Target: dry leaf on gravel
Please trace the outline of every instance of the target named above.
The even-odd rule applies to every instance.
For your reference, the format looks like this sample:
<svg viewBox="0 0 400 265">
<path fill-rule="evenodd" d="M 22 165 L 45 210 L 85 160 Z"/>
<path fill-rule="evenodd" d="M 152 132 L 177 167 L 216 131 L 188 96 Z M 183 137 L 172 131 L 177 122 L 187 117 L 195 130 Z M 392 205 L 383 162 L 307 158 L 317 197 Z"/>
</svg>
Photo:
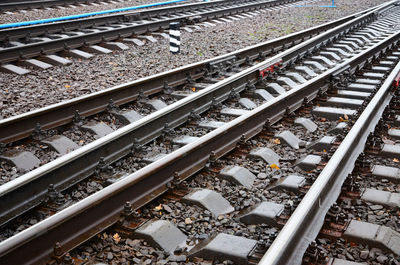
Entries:
<svg viewBox="0 0 400 265">
<path fill-rule="evenodd" d="M 271 164 L 270 167 L 271 168 L 279 170 L 280 169 L 279 166 L 278 166 L 275 164 Z"/>
<path fill-rule="evenodd" d="M 277 139 L 277 138 L 272 141 L 276 144 L 280 144 L 281 143 L 280 139 Z"/>
<path fill-rule="evenodd" d="M 162 204 L 159 205 L 154 208 L 155 211 L 161 211 L 163 209 Z"/>
<path fill-rule="evenodd" d="M 121 238 L 118 233 L 115 233 L 113 236 L 113 240 L 117 243 L 119 243 L 121 239 Z"/>
</svg>

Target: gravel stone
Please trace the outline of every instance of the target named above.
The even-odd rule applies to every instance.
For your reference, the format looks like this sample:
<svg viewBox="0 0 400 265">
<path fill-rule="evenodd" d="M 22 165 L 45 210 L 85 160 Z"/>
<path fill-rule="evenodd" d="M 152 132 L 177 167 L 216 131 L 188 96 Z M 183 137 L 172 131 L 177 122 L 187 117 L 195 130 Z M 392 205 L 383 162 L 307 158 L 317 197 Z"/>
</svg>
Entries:
<svg viewBox="0 0 400 265">
<path fill-rule="evenodd" d="M 369 251 L 368 250 L 364 250 L 360 252 L 360 258 L 364 260 L 368 258 L 369 254 Z"/>
<path fill-rule="evenodd" d="M 383 209 L 383 206 L 381 205 L 372 205 L 368 207 L 370 208 L 370 209 L 374 211 Z"/>
<path fill-rule="evenodd" d="M 178 255 L 172 255 L 168 257 L 168 260 L 173 262 L 177 261 L 175 262 L 182 262 L 186 261 L 186 258 L 188 258 L 184 255 L 176 256 Z"/>
<path fill-rule="evenodd" d="M 388 259 L 388 257 L 383 255 L 381 255 L 376 258 L 376 259 L 379 263 L 384 264 L 385 264 L 385 263 Z"/>
<path fill-rule="evenodd" d="M 164 210 L 169 213 L 172 213 L 173 211 L 169 206 L 165 204 L 166 205 L 163 205 Z"/>
</svg>

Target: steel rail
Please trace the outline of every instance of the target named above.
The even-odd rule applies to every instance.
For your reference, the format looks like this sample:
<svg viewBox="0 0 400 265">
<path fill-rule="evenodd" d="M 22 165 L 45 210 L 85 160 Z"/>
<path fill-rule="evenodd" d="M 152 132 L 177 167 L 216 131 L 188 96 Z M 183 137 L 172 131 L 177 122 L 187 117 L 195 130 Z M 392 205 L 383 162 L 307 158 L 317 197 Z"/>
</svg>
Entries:
<svg viewBox="0 0 400 265">
<path fill-rule="evenodd" d="M 46 34 L 51 34 L 76 30 L 80 30 L 91 27 L 95 27 L 115 24 L 116 23 L 121 23 L 132 22 L 136 20 L 156 18 L 162 16 L 166 16 L 178 13 L 202 10 L 202 9 L 223 7 L 230 4 L 241 4 L 249 2 L 254 2 L 257 0 L 243 0 L 239 2 L 232 0 L 216 0 L 218 1 L 185 4 L 172 6 L 168 6 L 160 8 L 156 8 L 130 12 L 124 12 L 102 16 L 95 16 L 82 19 L 71 20 L 47 24 L 40 24 L 32 26 L 4 29 L 0 30 L 0 41 L 9 40 L 14 40 L 29 37 L 34 37 Z"/>
<path fill-rule="evenodd" d="M 175 86 L 185 84 L 189 75 L 193 79 L 204 76 L 210 65 L 216 62 L 225 62 L 234 60 L 237 63 L 241 63 L 247 58 L 253 59 L 257 57 L 264 57 L 292 45 L 297 44 L 318 34 L 343 24 L 375 9 L 374 7 L 370 9 L 318 26 L 269 41 L 264 42 L 253 46 L 200 62 L 142 79 L 113 87 L 105 90 L 88 95 L 83 96 L 19 115 L 5 119 L 0 121 L 0 142 L 7 143 L 29 137 L 39 123 L 42 129 L 48 129 L 63 125 L 71 122 L 76 112 L 82 117 L 86 117 L 106 110 L 111 99 L 115 105 L 122 105 L 137 99 L 141 91 L 146 95 L 150 95 L 164 90 L 166 84 L 169 86 Z M 376 8 L 377 11 L 391 5 L 392 4 L 386 4 Z M 374 14 L 368 15 L 373 18 Z"/>
<path fill-rule="evenodd" d="M 175 175 L 182 179 L 186 178 L 203 168 L 206 164 L 212 151 L 218 158 L 233 149 L 243 136 L 250 138 L 260 132 L 265 124 L 273 124 L 285 115 L 286 110 L 293 111 L 297 109 L 304 103 L 304 99 L 312 100 L 319 93 L 327 90 L 332 76 L 344 69 L 357 69 L 382 52 L 387 50 L 399 41 L 400 33 L 395 33 L 374 45 L 363 52 L 299 86 L 281 95 L 202 137 L 198 140 L 183 147 L 132 174 L 58 213 L 6 240 L 0 243 L 0 263 L 13 264 L 42 263 L 52 255 L 53 247 L 55 242 L 60 242 L 64 251 L 68 251 L 118 221 L 126 201 L 130 201 L 135 209 L 166 191 L 168 183 L 172 181 Z M 259 78 L 259 71 L 272 62 L 268 60 L 232 76 L 200 92 L 201 94 L 208 95 L 224 87 L 239 90 L 247 81 Z M 105 143 L 115 137 L 115 133 L 98 141 Z M 198 97 L 194 95 L 182 100 L 186 102 L 194 101 Z"/>
<path fill-rule="evenodd" d="M 194 16 L 182 14 L 180 15 L 155 21 L 148 21 L 144 23 L 136 24 L 121 24 L 113 29 L 112 25 L 109 29 L 104 29 L 97 31 L 83 34 L 44 41 L 6 48 L 0 50 L 0 63 L 5 63 L 18 60 L 39 56 L 43 54 L 49 54 L 65 50 L 66 49 L 71 49 L 100 43 L 104 41 L 109 41 L 124 37 L 128 37 L 132 35 L 138 35 L 158 31 L 161 29 L 168 29 L 171 22 L 181 22 L 189 19 Z M 223 8 L 202 11 L 195 16 L 200 16 L 202 20 L 217 18 L 224 16 L 238 14 L 249 11 L 293 2 L 299 0 L 275 0 L 271 1 L 265 0 L 261 2 L 256 1 L 240 5 L 227 6 L 225 3 Z"/>
<path fill-rule="evenodd" d="M 389 103 L 393 95 L 393 91 L 392 86 L 393 82 L 400 72 L 400 63 L 398 63 L 377 92 L 355 123 L 352 128 L 309 190 L 275 240 L 261 260 L 259 265 L 295 264 L 301 264 L 303 255 L 310 242 L 315 239 L 323 224 L 325 216 L 332 205 L 337 199 L 340 194 L 343 183 L 347 176 L 352 172 L 357 158 L 364 149 L 369 133 L 373 132 L 385 108 Z"/>
<path fill-rule="evenodd" d="M 101 158 L 107 163 L 111 163 L 128 154 L 136 144 L 145 144 L 161 135 L 166 123 L 173 127 L 183 124 L 188 118 L 191 112 L 202 113 L 209 108 L 213 99 L 220 101 L 224 100 L 228 97 L 232 90 L 241 91 L 250 83 L 255 83 L 259 77 L 257 70 L 250 74 L 246 74 L 226 85 L 222 82 L 212 85 L 208 88 L 173 104 L 138 121 L 122 128 L 107 136 L 102 138 L 21 176 L 12 181 L 0 186 L 0 224 L 6 223 L 39 204 L 46 195 L 48 187 L 53 184 L 56 190 L 61 191 L 86 178 L 94 172 Z M 267 60 L 264 64 L 272 64 L 279 60 L 284 64 L 289 63 L 295 58 L 312 47 L 316 46 L 339 37 L 345 31 L 356 28 L 368 21 L 373 20 L 376 16 L 372 10 L 371 12 L 350 21 L 340 26 L 341 30 L 337 28 L 328 31 Z M 245 71 L 241 73 L 249 73 Z"/>
</svg>

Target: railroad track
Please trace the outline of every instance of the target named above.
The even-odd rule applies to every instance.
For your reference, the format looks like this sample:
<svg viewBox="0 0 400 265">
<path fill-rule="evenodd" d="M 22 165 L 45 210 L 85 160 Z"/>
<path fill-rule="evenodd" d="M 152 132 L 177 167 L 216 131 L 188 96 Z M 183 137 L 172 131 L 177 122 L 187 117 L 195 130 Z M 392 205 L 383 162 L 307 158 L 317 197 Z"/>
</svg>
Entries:
<svg viewBox="0 0 400 265">
<path fill-rule="evenodd" d="M 12 11 L 23 10 L 35 9 L 39 8 L 40 9 L 57 7 L 64 6 L 73 5 L 90 4 L 98 2 L 107 2 L 107 1 L 91 0 L 47 0 L 43 1 L 31 0 L 19 0 L 17 1 L 13 1 L 2 3 L 0 3 L 0 12 Z M 110 2 L 123 2 L 120 0 L 116 0 L 114 1 L 109 1 Z"/>
<path fill-rule="evenodd" d="M 324 207 L 324 211 L 328 212 L 324 220 L 320 218 L 319 223 L 323 223 L 314 232 L 318 233 L 317 241 L 311 241 L 304 258 L 304 264 L 345 264 L 343 260 L 354 262 L 349 264 L 360 264 L 364 262 L 384 264 L 398 264 L 400 252 L 399 237 L 399 209 L 400 205 L 399 188 L 399 125 L 399 89 L 398 91 L 400 65 L 397 64 L 391 75 L 362 114 L 344 140 L 350 145 L 343 145 L 338 149 L 337 162 L 331 164 L 331 176 L 336 178 L 337 186 L 332 189 L 334 196 L 327 198 L 329 211 Z M 328 180 L 329 171 L 320 173 Z M 343 157 L 349 159 L 347 163 L 343 162 Z M 399 57 L 400 53 L 396 52 L 394 56 Z M 338 166 L 340 159 L 342 163 Z"/>
<path fill-rule="evenodd" d="M 371 103 L 356 122 L 344 141 L 351 144 L 351 146 L 341 146 L 339 159 L 350 158 L 348 163 L 342 163 L 340 167 L 345 168 L 341 173 L 337 164 L 332 164 L 331 168 L 337 171 L 332 172 L 340 184 L 333 188 L 335 196 L 328 198 L 330 207 L 325 220 L 318 220 L 324 224 L 321 230 L 317 229 L 318 236 L 317 241 L 313 241 L 308 248 L 304 259 L 306 264 L 324 264 L 329 260 L 335 264 L 341 264 L 343 258 L 360 263 L 365 262 L 376 262 L 382 264 L 396 264 L 399 260 L 399 242 L 398 211 L 399 207 L 398 182 L 398 125 L 398 105 L 399 95 L 398 86 L 400 65 L 398 64 L 384 85 L 385 89 L 379 90 Z M 328 250 L 332 246 L 336 246 L 337 251 Z M 397 51 L 396 56 L 400 55 Z M 390 83 L 391 78 L 394 82 Z"/>
<path fill-rule="evenodd" d="M 315 187 L 332 163 L 337 162 L 338 153 L 329 150 L 345 148 L 340 145 L 352 121 L 380 97 L 397 74 L 398 49 L 399 35 L 398 29 L 399 9 L 396 4 L 391 3 L 347 21 L 344 24 L 308 40 L 265 61 L 261 61 L 259 52 L 234 63 L 224 63 L 219 67 L 210 67 L 207 75 L 184 75 L 184 86 L 155 97 L 159 98 L 200 90 L 123 128 L 12 181 L 0 187 L 3 224 L 31 208 L 41 222 L 23 230 L 13 228 L 20 220 L 5 228 L 9 238 L 0 243 L 1 262 L 7 264 L 21 264 L 43 262 L 53 256 L 58 261 L 69 258 L 65 253 L 119 221 L 117 231 L 122 234 L 146 239 L 162 249 L 172 251 L 182 243 L 190 242 L 186 249 L 181 247 L 185 257 L 202 257 L 206 259 L 231 259 L 239 263 L 258 262 L 265 251 L 269 249 L 261 263 L 281 264 L 302 251 L 289 252 L 298 248 L 306 250 L 300 236 L 281 245 L 293 225 L 284 225 L 298 222 L 303 229 L 309 219 L 293 217 L 300 213 L 314 218 L 318 214 L 297 210 L 292 214 L 301 197 L 306 194 L 298 207 L 310 207 L 307 198 L 318 195 L 306 191 Z M 201 205 L 207 209 L 194 208 L 210 218 L 235 211 L 229 215 L 238 217 L 237 211 L 269 199 L 275 203 L 264 205 L 259 209 L 274 207 L 275 216 L 263 220 L 272 232 L 261 239 L 250 227 L 240 234 L 228 229 L 240 226 L 233 218 L 227 217 L 228 231 L 223 225 L 216 229 L 208 230 L 211 244 L 229 241 L 228 248 L 236 248 L 238 244 L 245 247 L 235 254 L 199 244 L 199 239 L 187 226 L 196 221 L 187 216 L 178 229 L 184 229 L 188 238 L 171 223 L 152 220 L 161 210 L 171 214 L 174 203 L 167 203 L 169 208 L 145 206 L 141 215 L 134 210 L 169 190 L 163 199 L 181 200 L 184 195 L 187 203 Z M 197 201 L 193 188 L 213 188 L 222 194 L 211 194 L 223 203 L 219 209 Z M 153 226 L 171 231 L 167 235 L 176 237 L 165 244 L 149 234 Z M 239 219 L 245 223 L 258 222 L 257 213 L 246 211 Z M 84 183 L 74 184 L 89 176 L 86 182 L 96 193 L 88 197 L 82 195 Z M 143 107 L 150 102 L 143 94 L 135 106 Z M 234 194 L 246 199 L 249 194 L 258 197 L 255 201 L 239 199 Z M 170 90 L 170 83 L 161 82 L 163 90 Z M 303 119 L 294 119 L 293 114 L 296 110 Z M 237 237 L 222 232 L 213 238 L 211 234 L 222 230 Z M 305 128 L 293 131 L 293 124 Z M 165 220 L 173 220 L 172 216 L 165 214 Z M 275 241 L 271 243 L 282 226 L 282 230 Z M 288 235 L 296 236 L 304 229 Z M 278 150 L 282 143 L 289 146 Z M 184 215 L 174 217 L 182 221 Z M 310 204 L 315 207 L 317 199 Z M 224 201 L 223 196 L 233 201 Z M 75 178 L 63 179 L 67 175 Z M 221 82 L 216 76 L 224 77 Z"/>
<path fill-rule="evenodd" d="M 250 68 L 252 64 L 269 55 L 274 51 L 278 51 L 309 38 L 336 25 L 351 21 L 358 14 L 328 24 L 265 43 L 217 58 L 113 88 L 105 91 L 82 97 L 4 120 L 0 122 L 3 142 L 7 142 L 24 139 L 3 148 L 1 154 L 3 170 L 1 175 L 7 179 L 3 183 L 12 180 L 1 187 L 2 200 L 8 207 L 2 207 L 0 220 L 2 224 L 10 221 L 43 201 L 51 184 L 59 192 L 86 178 L 96 171 L 99 165 L 108 164 L 126 155 L 133 146 L 132 139 L 136 139 L 134 145 L 143 145 L 162 135 L 164 131 L 178 126 L 187 120 L 190 112 L 195 115 L 208 109 L 211 101 L 216 97 L 215 104 L 225 99 L 222 95 L 227 94 L 225 89 L 213 94 L 200 97 L 196 102 L 181 106 L 177 102 L 183 102 L 178 100 L 201 91 L 205 88 L 219 82 L 218 78 L 225 78 L 236 73 L 240 69 Z M 298 75 L 305 75 L 304 67 L 293 71 L 281 81 L 269 88 L 269 92 L 258 91 L 262 100 L 270 99 L 287 89 L 291 88 L 286 82 L 299 82 Z M 118 144 L 114 141 L 108 143 L 109 148 L 103 149 L 102 139 L 89 143 L 94 139 L 111 133 L 114 125 L 119 123 Z M 304 50 L 324 42 L 334 33 L 327 33 L 301 49 Z M 299 57 L 299 53 L 288 52 L 282 58 L 287 63 Z M 86 146 L 68 154 L 68 152 L 78 148 L 78 143 L 84 142 Z M 362 18 L 366 21 L 374 17 L 372 12 Z M 360 21 L 344 25 L 343 28 L 351 28 Z M 128 138 L 129 145 L 126 145 L 124 138 Z M 254 81 L 245 84 L 252 87 Z M 121 151 L 120 145 L 127 146 Z M 85 155 L 85 159 L 81 160 L 81 155 Z M 315 64 L 325 70 L 324 66 Z M 57 130 L 42 130 L 56 128 Z M 334 62 L 326 58 L 327 62 Z M 105 152 L 99 152 L 102 148 Z M 322 59 L 318 56 L 317 61 Z"/>
<path fill-rule="evenodd" d="M 204 26 L 212 26 L 207 20 L 222 18 L 222 22 L 217 20 L 213 23 L 221 23 L 228 21 L 224 17 L 229 15 L 233 19 L 245 18 L 244 12 L 253 11 L 266 12 L 271 8 L 280 5 L 288 6 L 293 5 L 294 0 L 276 0 L 272 1 L 250 0 L 235 1 L 234 0 L 197 3 L 145 10 L 139 12 L 121 13 L 104 16 L 99 16 L 76 20 L 14 28 L 0 30 L 0 40 L 2 44 L 0 48 L 0 63 L 3 70 L 13 73 L 24 74 L 30 72 L 23 65 L 27 65 L 41 69 L 46 69 L 54 65 L 65 65 L 72 62 L 56 53 L 64 52 L 69 56 L 87 59 L 92 57 L 94 53 L 109 53 L 113 50 L 123 50 L 129 47 L 122 42 L 143 45 L 143 41 L 154 41 L 154 37 L 148 34 L 155 32 L 161 34 L 160 30 L 168 29 L 171 22 L 180 22 L 189 26 L 183 28 L 190 31 L 200 26 L 191 24 L 203 22 Z M 20 66 L 10 63 L 19 61 Z M 164 32 L 161 36 L 167 37 Z"/>
</svg>

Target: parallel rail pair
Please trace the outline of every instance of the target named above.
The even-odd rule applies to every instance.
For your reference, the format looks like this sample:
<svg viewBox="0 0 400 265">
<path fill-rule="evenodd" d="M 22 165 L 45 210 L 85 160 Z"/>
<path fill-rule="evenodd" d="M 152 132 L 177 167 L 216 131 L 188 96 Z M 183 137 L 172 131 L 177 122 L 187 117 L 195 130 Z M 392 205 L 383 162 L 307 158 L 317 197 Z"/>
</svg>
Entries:
<svg viewBox="0 0 400 265">
<path fill-rule="evenodd" d="M 233 149 L 243 136 L 247 139 L 257 134 L 266 123 L 273 124 L 287 113 L 297 109 L 303 104 L 305 97 L 308 101 L 314 99 L 317 94 L 325 91 L 330 80 L 346 71 L 352 73 L 383 51 L 397 45 L 400 37 L 399 33 L 395 33 L 356 56 L 334 67 L 323 74 L 284 94 L 264 104 L 224 126 L 206 135 L 194 143 L 189 144 L 118 182 L 5 241 L 0 244 L 1 261 L 22 264 L 27 261 L 39 262 L 49 257 L 55 241 L 61 242 L 66 251 L 111 225 L 117 221 L 126 201 L 130 201 L 135 209 L 147 201 L 164 192 L 176 173 L 183 179 L 188 177 L 205 166 L 212 151 L 218 158 Z M 285 65 L 289 65 L 306 55 L 308 50 L 333 40 L 351 29 L 375 20 L 379 11 L 372 11 L 345 23 L 340 27 L 326 32 L 287 51 L 213 85 L 201 92 L 169 107 L 162 112 L 169 116 L 169 123 L 177 126 L 187 119 L 188 115 L 178 115 L 178 110 L 188 114 L 192 111 L 199 113 L 210 107 L 212 100 L 221 100 L 229 96 L 231 90 L 238 91 L 243 90 L 246 85 L 255 83 L 260 80 L 260 73 L 278 61 Z M 306 214 L 299 219 L 291 218 L 288 223 L 297 223 L 284 229 L 260 264 L 283 264 L 294 260 L 292 254 L 300 254 L 301 250 L 290 253 L 292 249 L 303 248 L 300 231 L 293 233 L 295 227 L 304 227 L 309 220 L 313 220 L 318 217 L 310 212 L 304 213 L 297 209 L 295 215 Z M 131 149 L 133 136 L 129 134 L 137 124 L 133 124 L 96 142 L 99 145 L 117 148 L 119 155 L 115 155 L 109 150 L 105 151 L 109 163 Z M 382 108 L 378 103 L 386 102 L 391 81 L 397 76 L 395 70 L 372 100 L 361 120 L 356 123 L 348 137 L 360 136 L 361 128 L 366 128 L 365 116 L 370 117 Z M 78 157 L 77 152 L 67 155 L 58 166 L 58 170 L 74 159 L 81 159 L 90 153 L 92 146 L 83 147 Z M 352 156 L 359 149 L 355 149 L 336 152 L 329 165 L 339 162 L 338 157 L 343 160 Z M 319 197 L 314 195 L 306 195 L 299 207 L 316 207 Z M 334 174 L 344 174 L 333 166 L 327 166 L 316 183 L 320 183 L 321 176 L 328 175 L 331 180 Z M 151 115 L 139 123 L 144 125 L 155 121 L 156 115 Z M 285 238 L 292 238 L 292 244 L 281 245 Z M 150 130 L 156 133 L 152 138 L 158 136 L 158 131 L 153 125 Z M 24 185 L 28 178 L 18 180 L 19 185 Z M 44 175 L 49 169 L 49 165 L 41 169 Z M 22 258 L 19 253 L 22 247 L 26 250 Z M 319 184 L 315 184 L 311 189 L 318 189 Z M 85 163 L 98 159 L 86 159 Z M 322 200 L 327 206 L 330 201 Z M 143 139 L 142 145 L 148 141 Z M 354 147 L 355 142 L 348 145 Z M 380 9 L 387 8 L 392 3 Z M 148 138 L 147 133 L 142 138 Z M 312 200 L 306 198 L 315 196 Z"/>
</svg>

